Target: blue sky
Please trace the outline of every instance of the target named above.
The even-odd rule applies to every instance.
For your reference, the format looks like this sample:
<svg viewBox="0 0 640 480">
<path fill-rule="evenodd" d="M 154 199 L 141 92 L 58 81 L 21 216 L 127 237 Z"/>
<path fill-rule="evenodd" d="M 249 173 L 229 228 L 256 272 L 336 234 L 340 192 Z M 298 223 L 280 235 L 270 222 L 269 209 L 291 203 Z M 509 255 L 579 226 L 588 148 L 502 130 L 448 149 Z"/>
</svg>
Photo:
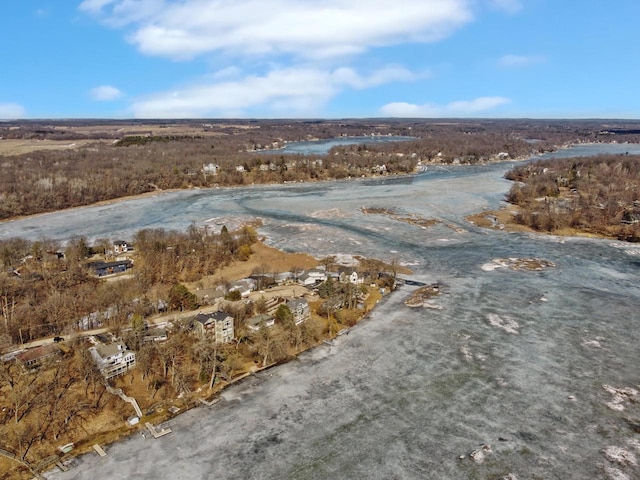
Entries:
<svg viewBox="0 0 640 480">
<path fill-rule="evenodd" d="M 640 118 L 640 27 L 640 0 L 627 0 L 271 0 L 22 0 L 4 2 L 0 22 L 0 118 L 212 118 L 477 117 L 585 118 Z"/>
</svg>

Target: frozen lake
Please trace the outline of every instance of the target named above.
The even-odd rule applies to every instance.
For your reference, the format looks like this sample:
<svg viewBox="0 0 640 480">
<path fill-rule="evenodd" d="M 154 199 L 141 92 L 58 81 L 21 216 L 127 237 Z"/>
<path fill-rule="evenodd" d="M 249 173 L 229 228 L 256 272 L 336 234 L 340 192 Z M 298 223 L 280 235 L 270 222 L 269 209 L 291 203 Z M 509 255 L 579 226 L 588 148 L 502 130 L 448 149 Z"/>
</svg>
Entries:
<svg viewBox="0 0 640 480">
<path fill-rule="evenodd" d="M 188 479 L 500 479 L 512 473 L 516 478 L 640 479 L 640 443 L 640 373 L 640 246 L 607 240 L 567 238 L 482 230 L 464 221 L 464 215 L 499 206 L 511 183 L 502 178 L 510 163 L 487 166 L 432 168 L 420 176 L 178 192 L 110 205 L 84 208 L 1 224 L 0 236 L 48 237 L 63 240 L 75 235 L 129 239 L 135 230 L 146 227 L 185 228 L 191 223 L 216 225 L 241 219 L 262 218 L 269 243 L 286 250 L 309 252 L 319 257 L 343 253 L 398 260 L 412 266 L 414 280 L 442 283 L 444 292 L 435 302 L 441 309 L 410 309 L 402 303 L 415 287 L 405 286 L 385 300 L 368 319 L 331 347 L 323 346 L 304 354 L 299 360 L 274 368 L 226 391 L 220 404 L 189 411 L 173 420 L 173 433 L 158 440 L 145 440 L 138 435 L 108 447 L 105 460 L 94 454 L 81 457 L 73 471 L 49 475 L 57 479 L 183 478 Z M 537 257 L 556 263 L 556 267 L 539 272 L 492 269 L 494 258 Z M 427 230 L 384 215 L 365 215 L 360 207 L 386 207 L 443 221 Z M 482 464 L 470 460 L 469 453 L 487 444 Z M 639 146 L 625 145 L 623 151 L 640 152 Z M 587 154 L 607 147 L 590 146 Z"/>
<path fill-rule="evenodd" d="M 363 145 L 373 145 L 381 143 L 398 142 L 412 140 L 414 137 L 396 136 L 348 136 L 329 139 L 309 141 L 292 142 L 288 143 L 282 148 L 274 150 L 264 150 L 258 151 L 258 153 L 271 154 L 279 154 L 326 155 L 334 146 L 342 146 L 358 144 Z"/>
</svg>

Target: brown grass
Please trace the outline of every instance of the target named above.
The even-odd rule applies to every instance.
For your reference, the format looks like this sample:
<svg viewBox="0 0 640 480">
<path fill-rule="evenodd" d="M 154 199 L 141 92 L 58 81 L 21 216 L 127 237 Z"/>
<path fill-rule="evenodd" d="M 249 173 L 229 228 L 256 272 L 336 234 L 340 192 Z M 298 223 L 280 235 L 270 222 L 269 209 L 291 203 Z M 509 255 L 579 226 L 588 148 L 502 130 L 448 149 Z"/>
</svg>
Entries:
<svg viewBox="0 0 640 480">
<path fill-rule="evenodd" d="M 88 144 L 99 142 L 96 140 L 51 140 L 29 139 L 2 139 L 0 142 L 0 156 L 18 155 L 32 152 L 40 150 L 57 150 L 74 149 L 85 146 Z"/>
<path fill-rule="evenodd" d="M 565 227 L 552 232 L 538 231 L 528 226 L 517 223 L 515 219 L 515 215 L 518 211 L 518 207 L 514 205 L 509 205 L 499 210 L 489 210 L 485 211 L 465 217 L 466 220 L 480 227 L 496 230 L 503 230 L 507 232 L 522 232 L 543 234 L 561 236 L 576 236 L 605 238 L 605 236 L 591 232 L 586 232 L 575 228 Z M 496 217 L 499 225 L 494 225 L 492 221 L 487 217 L 491 216 Z M 610 238 L 615 238 L 615 235 L 611 235 Z"/>
<path fill-rule="evenodd" d="M 193 282 L 186 285 L 190 290 L 194 290 L 198 287 L 205 288 L 211 288 L 219 284 L 224 281 L 233 281 L 248 277 L 258 268 L 265 268 L 267 273 L 290 271 L 295 268 L 308 270 L 317 266 L 319 261 L 310 255 L 302 253 L 288 253 L 269 246 L 260 241 L 251 246 L 252 254 L 247 261 L 236 261 L 232 264 L 223 268 L 214 274 L 206 277 L 197 282 Z"/>
</svg>

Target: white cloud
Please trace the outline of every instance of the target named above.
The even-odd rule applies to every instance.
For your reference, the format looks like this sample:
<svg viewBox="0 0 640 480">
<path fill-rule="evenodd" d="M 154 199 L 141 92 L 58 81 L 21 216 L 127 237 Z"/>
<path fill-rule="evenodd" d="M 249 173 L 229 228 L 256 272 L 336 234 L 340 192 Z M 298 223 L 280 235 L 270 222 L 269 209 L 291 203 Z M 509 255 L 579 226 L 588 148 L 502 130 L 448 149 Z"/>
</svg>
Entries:
<svg viewBox="0 0 640 480">
<path fill-rule="evenodd" d="M 89 92 L 92 99 L 98 101 L 111 101 L 121 97 L 123 94 L 120 90 L 115 87 L 107 85 L 102 85 L 104 86 L 99 86 L 92 89 Z"/>
<path fill-rule="evenodd" d="M 508 98 L 496 96 L 497 97 L 481 97 L 468 101 L 457 101 L 444 105 L 439 105 L 429 104 L 419 105 L 401 102 L 390 103 L 383 106 L 380 110 L 382 115 L 392 117 L 408 117 L 412 118 L 423 117 L 459 117 L 476 116 L 511 102 Z"/>
<path fill-rule="evenodd" d="M 164 0 L 85 0 L 80 6 L 81 10 L 97 16 L 112 26 L 129 25 L 133 30 L 129 38 L 142 53 L 184 60 L 209 52 L 223 52 L 241 56 L 289 54 L 305 58 L 331 58 L 361 53 L 373 47 L 394 45 L 407 42 L 431 42 L 438 41 L 472 20 L 471 0 L 325 0 L 321 2 L 314 0 L 183 0 L 179 2 Z"/>
<path fill-rule="evenodd" d="M 117 0 L 85 0 L 80 4 L 79 8 L 81 11 L 85 11 L 94 14 L 100 13 L 104 7 L 115 2 Z"/>
<path fill-rule="evenodd" d="M 495 7 L 506 11 L 510 13 L 515 13 L 523 8 L 520 0 L 490 0 L 491 4 Z"/>
<path fill-rule="evenodd" d="M 287 116 L 298 115 L 317 115 L 320 108 L 329 100 L 345 89 L 364 89 L 396 81 L 411 81 L 419 76 L 401 67 L 390 66 L 366 75 L 361 75 L 352 69 L 343 67 L 329 72 L 313 67 L 296 67 L 275 69 L 262 76 L 252 75 L 232 81 L 226 81 L 189 87 L 172 91 L 159 93 L 135 102 L 131 108 L 137 118 L 186 118 L 214 116 L 229 117 L 245 116 L 250 109 L 258 108 L 276 115 L 280 112 Z"/>
<path fill-rule="evenodd" d="M 227 79 L 236 78 L 240 76 L 242 72 L 241 69 L 235 66 L 230 66 L 217 71 L 211 74 L 209 77 L 214 80 L 223 80 Z"/>
<path fill-rule="evenodd" d="M 509 54 L 499 58 L 498 65 L 502 67 L 523 67 L 535 64 L 542 63 L 546 61 L 546 57 L 542 55 L 519 55 Z"/>
<path fill-rule="evenodd" d="M 0 103 L 0 119 L 13 119 L 24 118 L 26 115 L 26 111 L 23 106 L 15 103 Z"/>
</svg>

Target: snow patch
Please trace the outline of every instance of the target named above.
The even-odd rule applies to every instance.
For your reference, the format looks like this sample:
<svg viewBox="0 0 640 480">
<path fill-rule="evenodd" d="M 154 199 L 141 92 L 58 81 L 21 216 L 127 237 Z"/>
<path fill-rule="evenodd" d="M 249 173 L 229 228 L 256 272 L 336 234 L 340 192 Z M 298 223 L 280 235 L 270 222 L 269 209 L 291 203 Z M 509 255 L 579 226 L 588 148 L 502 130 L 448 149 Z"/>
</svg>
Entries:
<svg viewBox="0 0 640 480">
<path fill-rule="evenodd" d="M 637 461 L 635 455 L 631 452 L 621 447 L 613 446 L 608 446 L 603 449 L 604 456 L 607 460 L 613 463 L 617 463 L 621 465 L 626 465 L 637 466 Z"/>
<path fill-rule="evenodd" d="M 519 329 L 519 325 L 516 321 L 511 318 L 507 316 L 501 318 L 499 315 L 491 313 L 487 315 L 487 319 L 491 325 L 499 328 L 504 330 L 509 333 L 515 334 L 519 334 L 518 329 Z"/>
</svg>

